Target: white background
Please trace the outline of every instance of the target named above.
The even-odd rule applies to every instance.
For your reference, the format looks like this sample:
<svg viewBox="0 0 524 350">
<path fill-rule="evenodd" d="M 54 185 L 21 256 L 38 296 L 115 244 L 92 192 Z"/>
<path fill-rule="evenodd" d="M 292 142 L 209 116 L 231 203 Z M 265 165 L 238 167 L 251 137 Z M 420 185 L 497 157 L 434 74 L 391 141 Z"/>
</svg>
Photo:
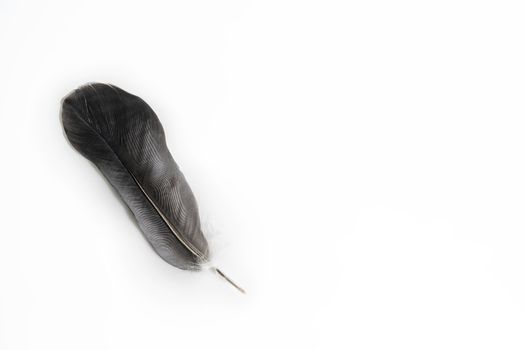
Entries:
<svg viewBox="0 0 524 350">
<path fill-rule="evenodd" d="M 523 1 L 139 1 L 1 1 L 0 6 L 0 114 L 2 129 L 0 261 L 0 349 L 523 349 L 524 345 L 524 14 Z M 59 121 L 59 100 L 73 88 L 90 81 L 110 82 L 144 98 L 157 112 L 166 130 L 169 146 L 195 192 L 218 265 L 249 291 L 245 297 L 209 272 L 188 273 L 169 266 L 154 253 L 100 173 L 66 143 Z"/>
</svg>

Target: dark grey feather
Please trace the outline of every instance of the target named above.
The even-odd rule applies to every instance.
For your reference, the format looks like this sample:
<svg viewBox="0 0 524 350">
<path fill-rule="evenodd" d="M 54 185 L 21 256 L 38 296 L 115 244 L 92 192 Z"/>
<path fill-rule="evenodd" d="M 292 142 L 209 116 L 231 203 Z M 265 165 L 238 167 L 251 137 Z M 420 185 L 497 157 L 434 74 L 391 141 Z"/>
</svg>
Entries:
<svg viewBox="0 0 524 350">
<path fill-rule="evenodd" d="M 154 249 L 165 261 L 179 268 L 189 270 L 197 270 L 209 260 L 209 247 L 201 229 L 197 204 L 193 194 L 167 147 L 163 128 L 154 111 L 140 98 L 112 85 L 96 83 L 83 86 L 70 93 L 63 101 L 61 117 L 66 136 L 75 149 L 95 164 L 114 187 L 135 216 L 139 226 Z"/>
</svg>

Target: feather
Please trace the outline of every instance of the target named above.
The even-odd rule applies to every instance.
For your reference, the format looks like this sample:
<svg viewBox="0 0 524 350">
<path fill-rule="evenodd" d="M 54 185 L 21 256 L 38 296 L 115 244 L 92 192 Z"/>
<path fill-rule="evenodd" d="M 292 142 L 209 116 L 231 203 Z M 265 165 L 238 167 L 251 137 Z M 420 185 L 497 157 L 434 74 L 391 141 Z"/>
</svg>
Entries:
<svg viewBox="0 0 524 350">
<path fill-rule="evenodd" d="M 167 147 L 163 128 L 157 116 L 147 103 L 140 98 L 112 85 L 97 83 L 85 85 L 73 91 L 63 99 L 61 118 L 66 137 L 76 150 L 96 165 L 120 195 L 135 217 L 138 224 L 145 237 L 159 256 L 171 265 L 184 270 L 200 270 L 210 264 L 210 253 L 208 243 L 201 229 L 198 207 L 194 196 L 187 182 Z M 245 292 L 215 267 L 209 268 L 229 282 L 239 290 Z"/>
</svg>

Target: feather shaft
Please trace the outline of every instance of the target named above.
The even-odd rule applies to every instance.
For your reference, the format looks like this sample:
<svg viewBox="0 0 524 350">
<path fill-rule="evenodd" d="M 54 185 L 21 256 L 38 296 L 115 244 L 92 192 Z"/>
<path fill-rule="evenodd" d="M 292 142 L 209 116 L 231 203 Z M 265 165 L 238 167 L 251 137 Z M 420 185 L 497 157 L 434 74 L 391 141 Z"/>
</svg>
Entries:
<svg viewBox="0 0 524 350">
<path fill-rule="evenodd" d="M 246 294 L 246 291 L 232 280 L 219 269 L 215 267 L 213 267 L 212 270 L 234 287 L 239 291 L 244 294 Z"/>
</svg>

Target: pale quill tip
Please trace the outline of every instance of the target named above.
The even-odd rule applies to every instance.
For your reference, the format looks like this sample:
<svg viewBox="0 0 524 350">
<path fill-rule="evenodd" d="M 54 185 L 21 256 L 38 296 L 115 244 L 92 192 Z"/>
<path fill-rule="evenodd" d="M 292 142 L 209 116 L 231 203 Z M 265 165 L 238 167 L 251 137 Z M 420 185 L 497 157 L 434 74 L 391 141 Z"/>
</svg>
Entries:
<svg viewBox="0 0 524 350">
<path fill-rule="evenodd" d="M 215 267 L 213 267 L 212 270 L 213 270 L 220 276 L 224 279 L 239 291 L 244 294 L 246 294 L 246 291 L 238 285 L 227 276 L 219 269 Z"/>
</svg>

